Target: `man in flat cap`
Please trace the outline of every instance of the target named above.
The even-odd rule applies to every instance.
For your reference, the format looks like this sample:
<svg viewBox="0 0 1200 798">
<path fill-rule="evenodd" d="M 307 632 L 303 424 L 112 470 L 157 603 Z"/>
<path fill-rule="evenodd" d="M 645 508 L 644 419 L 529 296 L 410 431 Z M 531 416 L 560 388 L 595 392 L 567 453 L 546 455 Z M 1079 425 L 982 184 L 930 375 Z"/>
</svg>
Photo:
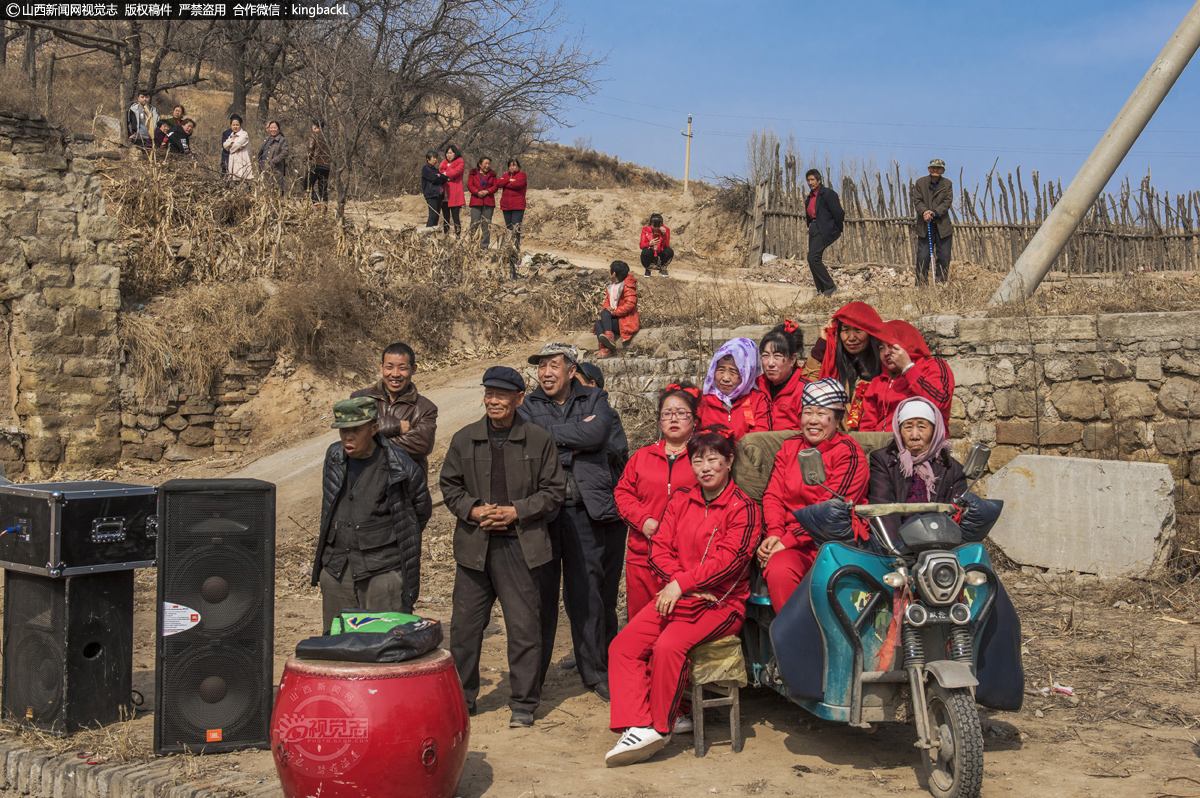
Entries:
<svg viewBox="0 0 1200 798">
<path fill-rule="evenodd" d="M 953 201 L 952 181 L 943 177 L 945 170 L 945 160 L 936 158 L 931 160 L 928 169 L 929 174 L 918 179 L 913 185 L 911 196 L 916 215 L 915 224 L 918 240 L 916 275 L 917 286 L 924 286 L 928 281 L 931 257 L 930 253 L 931 247 L 936 250 L 935 282 L 942 285 L 946 282 L 950 265 L 953 224 L 948 213 Z"/>
<path fill-rule="evenodd" d="M 380 434 L 375 399 L 360 396 L 335 403 L 332 428 L 339 431 L 340 441 L 329 445 L 324 462 L 322 514 L 313 572 L 313 584 L 322 587 L 323 630 L 328 633 L 333 619 L 344 609 L 411 613 L 419 592 L 421 537 L 433 509 L 424 474 L 408 454 Z"/>
<path fill-rule="evenodd" d="M 607 663 L 608 628 L 605 604 L 606 589 L 605 554 L 611 536 L 624 534 L 625 527 L 617 513 L 613 492 L 614 484 L 607 451 L 612 431 L 614 415 L 604 390 L 585 386 L 577 379 L 578 353 L 573 345 L 551 342 L 527 360 L 537 367 L 539 386 L 529 394 L 518 412 L 527 420 L 543 427 L 553 436 L 567 487 L 562 507 L 549 525 L 555 556 L 542 571 L 542 680 L 548 671 L 557 630 L 560 578 L 565 609 L 569 620 L 576 663 L 583 684 L 606 702 L 609 698 Z"/>
<path fill-rule="evenodd" d="M 509 367 L 493 366 L 483 376 L 485 417 L 458 431 L 452 439 L 441 470 L 440 485 L 445 505 L 457 519 L 452 543 L 456 565 L 449 644 L 470 713 L 474 715 L 480 686 L 479 663 L 483 637 L 495 600 L 500 600 L 507 639 L 510 679 L 510 728 L 532 727 L 541 692 L 540 666 L 542 657 L 540 570 L 552 559 L 552 547 L 546 520 L 563 502 L 564 482 L 554 440 L 546 431 L 516 414 L 525 397 L 525 383 L 519 372 Z"/>
</svg>

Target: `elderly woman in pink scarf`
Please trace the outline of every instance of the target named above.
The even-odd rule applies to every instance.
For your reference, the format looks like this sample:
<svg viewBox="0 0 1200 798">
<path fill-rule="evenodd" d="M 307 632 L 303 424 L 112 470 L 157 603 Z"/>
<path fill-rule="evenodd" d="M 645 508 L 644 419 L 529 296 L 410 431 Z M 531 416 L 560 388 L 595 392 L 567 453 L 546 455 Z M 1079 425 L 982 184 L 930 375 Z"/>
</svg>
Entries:
<svg viewBox="0 0 1200 798">
<path fill-rule="evenodd" d="M 699 430 L 715 430 L 736 441 L 746 434 L 768 430 L 769 413 L 764 394 L 755 386 L 761 370 L 757 345 L 748 338 L 735 338 L 722 345 L 713 356 L 703 387 L 699 410 Z"/>
<path fill-rule="evenodd" d="M 959 497 L 966 490 L 967 482 L 962 465 L 951 457 L 945 425 L 940 410 L 929 400 L 919 395 L 904 400 L 896 407 L 892 427 L 894 440 L 884 448 L 875 450 L 870 456 L 868 503 L 918 502 L 937 502 L 948 503 Z M 881 519 L 892 536 L 907 517 L 902 516 L 886 516 Z"/>
</svg>

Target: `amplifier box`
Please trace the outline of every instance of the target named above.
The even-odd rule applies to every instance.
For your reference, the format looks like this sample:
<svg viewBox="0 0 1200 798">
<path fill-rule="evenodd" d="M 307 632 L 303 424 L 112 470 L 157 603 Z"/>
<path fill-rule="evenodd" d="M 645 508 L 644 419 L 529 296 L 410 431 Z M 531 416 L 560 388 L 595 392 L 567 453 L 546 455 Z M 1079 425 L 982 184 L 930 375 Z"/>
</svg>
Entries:
<svg viewBox="0 0 1200 798">
<path fill-rule="evenodd" d="M 56 577 L 149 567 L 155 565 L 158 530 L 156 487 L 99 481 L 0 485 L 0 568 Z"/>
</svg>

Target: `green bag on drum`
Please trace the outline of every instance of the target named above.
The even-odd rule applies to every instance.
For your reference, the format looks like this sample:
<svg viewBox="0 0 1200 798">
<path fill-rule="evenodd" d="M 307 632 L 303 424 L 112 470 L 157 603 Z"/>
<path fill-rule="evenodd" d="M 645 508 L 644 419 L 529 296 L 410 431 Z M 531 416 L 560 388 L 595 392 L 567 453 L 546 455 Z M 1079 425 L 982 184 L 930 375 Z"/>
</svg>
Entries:
<svg viewBox="0 0 1200 798">
<path fill-rule="evenodd" d="M 337 635 L 356 632 L 373 633 L 387 633 L 395 626 L 422 620 L 419 616 L 394 612 L 343 611 L 340 615 L 334 618 L 331 624 L 330 635 Z"/>
</svg>

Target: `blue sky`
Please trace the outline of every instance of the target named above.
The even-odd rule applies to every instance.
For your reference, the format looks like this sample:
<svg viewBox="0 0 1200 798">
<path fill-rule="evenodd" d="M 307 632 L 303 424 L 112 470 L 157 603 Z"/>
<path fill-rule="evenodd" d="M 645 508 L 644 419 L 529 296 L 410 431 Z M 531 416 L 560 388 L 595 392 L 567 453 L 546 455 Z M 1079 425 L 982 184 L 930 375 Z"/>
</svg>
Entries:
<svg viewBox="0 0 1200 798">
<path fill-rule="evenodd" d="M 883 166 L 893 159 L 922 173 L 930 157 L 943 157 L 954 179 L 962 166 L 968 186 L 982 178 L 999 156 L 999 171 L 1037 169 L 1043 177 L 1069 181 L 1192 5 L 1188 2 L 1044 0 L 1040 2 L 828 2 L 708 0 L 640 2 L 633 0 L 562 0 L 571 27 L 582 31 L 593 52 L 608 54 L 597 95 L 567 114 L 571 127 L 551 130 L 550 137 L 565 143 L 590 138 L 593 148 L 682 178 L 687 113 L 694 114 L 691 178 L 745 172 L 747 134 L 770 126 L 782 137 L 794 132 L 802 153 L 828 152 L 832 160 L 872 158 Z M 1200 189 L 1200 58 L 1194 58 L 1116 174 L 1141 178 L 1149 167 L 1156 187 L 1175 192 Z"/>
</svg>

